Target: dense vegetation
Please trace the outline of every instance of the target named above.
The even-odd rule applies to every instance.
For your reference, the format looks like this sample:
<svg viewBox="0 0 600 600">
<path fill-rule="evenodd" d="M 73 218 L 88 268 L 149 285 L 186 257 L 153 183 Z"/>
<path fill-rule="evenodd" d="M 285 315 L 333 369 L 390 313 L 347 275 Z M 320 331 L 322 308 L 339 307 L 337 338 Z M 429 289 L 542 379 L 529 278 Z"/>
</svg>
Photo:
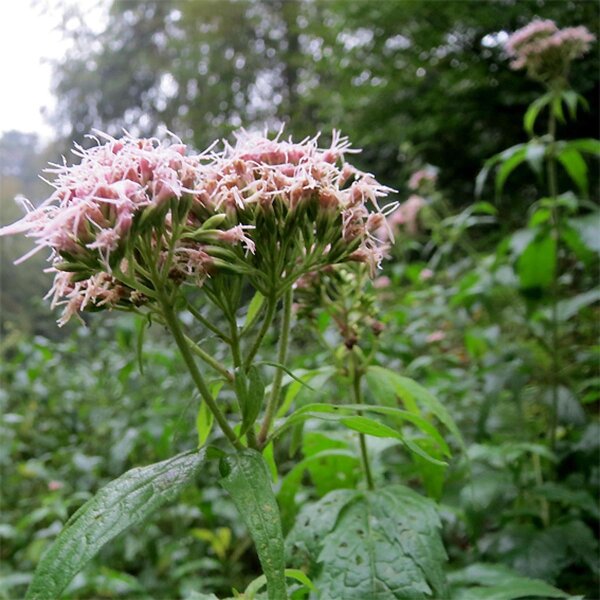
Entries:
<svg viewBox="0 0 600 600">
<path fill-rule="evenodd" d="M 356 162 L 397 189 L 401 206 L 391 255 L 366 291 L 342 272 L 320 288 L 296 291 L 296 321 L 287 367 L 296 379 L 284 375 L 283 404 L 297 409 L 311 403 L 351 404 L 351 389 L 368 405 L 394 409 L 423 401 L 453 454 L 447 467 L 427 461 L 418 451 L 443 459 L 429 438 L 416 436 L 418 448 L 408 452 L 394 437 L 368 437 L 372 480 L 383 489 L 404 489 L 403 503 L 394 504 L 399 496 L 371 498 L 364 480 L 356 435 L 333 421 L 312 420 L 282 441 L 268 461 L 280 470 L 274 485 L 282 516 L 290 566 L 305 570 L 328 598 L 344 584 L 335 573 L 343 533 L 361 523 L 363 502 L 399 514 L 428 537 L 429 552 L 413 547 L 402 557 L 398 588 L 417 571 L 414 561 L 424 560 L 430 588 L 410 597 L 462 599 L 541 597 L 598 597 L 599 451 L 598 290 L 599 242 L 597 134 L 598 51 L 573 64 L 570 85 L 583 97 L 573 107 L 570 96 L 541 108 L 535 124 L 522 128 L 526 108 L 544 93 L 541 85 L 510 69 L 503 45 L 504 36 L 537 16 L 555 19 L 559 25 L 598 26 L 598 6 L 591 2 L 218 2 L 123 2 L 114 0 L 105 30 L 98 38 L 75 11 L 66 33 L 73 36 L 73 52 L 56 70 L 60 131 L 80 141 L 93 126 L 116 134 L 122 127 L 147 135 L 163 124 L 198 148 L 238 127 L 285 123 L 296 137 L 339 126 L 363 152 Z M 16 268 L 9 263 L 30 247 L 23 239 L 2 239 L 1 387 L 3 516 L 0 525 L 0 598 L 21 598 L 39 559 L 69 516 L 100 488 L 132 467 L 155 463 L 194 447 L 206 433 L 206 417 L 177 350 L 162 326 L 108 313 L 86 316 L 87 328 L 73 323 L 58 331 L 41 297 L 50 283 L 40 275 L 43 257 Z M 192 485 L 145 524 L 135 526 L 109 544 L 69 586 L 67 598 L 201 598 L 214 591 L 221 598 L 244 588 L 262 572 L 253 544 L 219 478 L 217 463 L 208 461 Z M 20 192 L 37 201 L 46 193 L 34 177 L 46 160 L 55 160 L 67 142 L 32 152 L 35 140 L 14 132 L 1 138 L 3 224 L 19 216 L 11 198 Z M 327 516 L 333 498 L 342 525 L 328 531 L 326 521 L 309 524 L 311 510 Z M 210 353 L 222 360 L 217 339 L 186 323 Z M 259 358 L 273 362 L 278 335 L 272 332 Z M 413 490 L 433 501 L 410 514 Z M 359 551 L 353 557 L 359 580 L 368 570 Z M 233 406 L 234 393 L 225 387 L 219 402 Z M 427 175 L 409 185 L 410 174 L 420 169 Z M 440 518 L 443 548 L 432 524 Z"/>
</svg>

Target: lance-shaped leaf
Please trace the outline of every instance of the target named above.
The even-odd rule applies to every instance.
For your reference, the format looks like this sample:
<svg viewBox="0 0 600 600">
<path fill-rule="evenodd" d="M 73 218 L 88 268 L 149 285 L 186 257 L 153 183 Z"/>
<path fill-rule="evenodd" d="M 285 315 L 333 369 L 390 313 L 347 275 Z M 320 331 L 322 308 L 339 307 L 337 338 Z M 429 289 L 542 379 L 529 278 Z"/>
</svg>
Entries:
<svg viewBox="0 0 600 600">
<path fill-rule="evenodd" d="M 254 423 L 260 411 L 263 402 L 265 390 L 265 383 L 259 370 L 253 364 L 244 375 L 241 369 L 236 370 L 235 383 L 236 393 L 241 404 L 242 416 L 242 422 L 240 432 L 240 436 L 244 435 Z"/>
<path fill-rule="evenodd" d="M 406 487 L 395 485 L 373 491 L 337 490 L 329 494 L 316 504 L 305 506 L 299 515 L 286 543 L 286 549 L 294 565 L 308 567 L 310 576 L 322 598 L 343 598 L 347 600 L 363 600 L 368 597 L 383 600 L 421 600 L 447 597 L 444 570 L 446 555 L 439 532 L 440 520 L 434 503 Z"/>
<path fill-rule="evenodd" d="M 412 451 L 437 464 L 445 464 L 426 453 L 409 438 L 398 431 L 376 420 L 361 416 L 360 412 L 371 412 L 381 414 L 400 422 L 409 422 L 434 440 L 439 446 L 444 454 L 449 456 L 450 452 L 446 443 L 435 427 L 425 419 L 416 414 L 391 407 L 356 404 L 331 405 L 323 403 L 312 403 L 302 407 L 290 415 L 278 429 L 273 433 L 273 437 L 277 437 L 290 428 L 311 418 L 336 422 L 348 428 L 371 436 L 397 439 L 405 445 Z"/>
<path fill-rule="evenodd" d="M 254 450 L 249 449 L 223 457 L 221 463 L 221 484 L 231 496 L 246 525 L 255 544 L 258 555 L 266 579 L 269 600 L 285 600 L 287 596 L 285 577 L 284 545 L 279 510 L 272 488 L 267 466 L 262 456 Z"/>
<path fill-rule="evenodd" d="M 144 467 L 132 469 L 103 488 L 71 517 L 51 547 L 41 558 L 26 596 L 27 600 L 56 600 L 75 575 L 99 552 L 102 547 L 130 526 L 141 522 L 162 505 L 176 498 L 180 491 L 192 481 L 204 463 L 205 451 L 201 450 L 183 453 L 165 461 Z"/>
</svg>

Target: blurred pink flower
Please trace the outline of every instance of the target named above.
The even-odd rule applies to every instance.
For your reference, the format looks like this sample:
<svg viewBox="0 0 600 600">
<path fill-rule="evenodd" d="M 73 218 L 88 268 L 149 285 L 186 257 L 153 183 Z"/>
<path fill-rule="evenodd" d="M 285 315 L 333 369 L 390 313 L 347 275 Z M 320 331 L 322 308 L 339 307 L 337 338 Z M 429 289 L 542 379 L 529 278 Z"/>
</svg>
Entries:
<svg viewBox="0 0 600 600">
<path fill-rule="evenodd" d="M 542 81 L 547 81 L 566 76 L 569 64 L 573 60 L 581 57 L 589 51 L 591 44 L 595 41 L 595 37 L 586 27 L 582 26 L 559 29 L 553 21 L 536 19 L 529 24 L 513 33 L 506 42 L 505 47 L 507 52 L 512 59 L 511 67 L 515 69 L 526 68 L 532 78 Z"/>
<path fill-rule="evenodd" d="M 433 332 L 426 337 L 426 342 L 429 343 L 434 343 L 442 341 L 445 339 L 446 335 L 443 331 L 439 330 Z"/>
<path fill-rule="evenodd" d="M 430 166 L 428 166 L 413 173 L 410 178 L 408 184 L 409 189 L 414 191 L 419 189 L 424 183 L 430 183 L 434 184 L 437 180 L 437 170 Z"/>
<path fill-rule="evenodd" d="M 422 281 L 426 281 L 430 279 L 434 276 L 434 272 L 430 269 L 426 268 L 421 271 L 419 275 L 419 279 Z"/>
<path fill-rule="evenodd" d="M 49 491 L 57 491 L 63 488 L 65 486 L 62 482 L 54 480 L 50 480 L 52 481 L 48 482 L 48 486 L 47 486 Z"/>
<path fill-rule="evenodd" d="M 373 286 L 377 289 L 384 289 L 390 287 L 391 283 L 392 283 L 389 277 L 385 276 L 380 276 L 373 281 Z"/>
</svg>

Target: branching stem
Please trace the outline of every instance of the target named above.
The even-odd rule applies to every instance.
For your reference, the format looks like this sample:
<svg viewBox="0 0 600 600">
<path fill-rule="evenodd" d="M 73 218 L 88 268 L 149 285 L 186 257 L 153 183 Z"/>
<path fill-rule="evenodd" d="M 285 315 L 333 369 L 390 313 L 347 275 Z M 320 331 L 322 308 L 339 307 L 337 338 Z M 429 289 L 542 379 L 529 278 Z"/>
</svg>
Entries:
<svg viewBox="0 0 600 600">
<path fill-rule="evenodd" d="M 169 300 L 162 297 L 161 301 L 163 317 L 173 336 L 195 384 L 201 396 L 225 435 L 235 448 L 242 451 L 244 447 L 238 439 L 235 433 L 229 424 L 224 414 L 222 413 L 211 394 L 200 372 L 192 355 L 190 347 L 182 330 L 177 317 Z"/>
</svg>

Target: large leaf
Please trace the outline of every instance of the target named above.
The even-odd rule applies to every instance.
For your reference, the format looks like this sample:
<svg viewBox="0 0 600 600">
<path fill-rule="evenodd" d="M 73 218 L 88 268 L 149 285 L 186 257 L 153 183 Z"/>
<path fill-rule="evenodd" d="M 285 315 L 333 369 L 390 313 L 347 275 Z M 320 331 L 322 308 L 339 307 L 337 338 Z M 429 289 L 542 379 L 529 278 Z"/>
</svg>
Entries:
<svg viewBox="0 0 600 600">
<path fill-rule="evenodd" d="M 192 481 L 204 463 L 205 451 L 201 450 L 184 453 L 167 460 L 149 466 L 132 469 L 103 488 L 71 517 L 54 543 L 43 556 L 38 565 L 26 596 L 27 600 L 55 600 L 79 571 L 95 556 L 102 547 L 130 526 L 142 522 L 153 512 L 166 502 L 173 500 L 185 486 Z"/>
<path fill-rule="evenodd" d="M 272 488 L 267 466 L 261 454 L 251 449 L 247 449 L 224 457 L 221 462 L 221 484 L 231 496 L 246 525 L 255 544 L 258 555 L 267 583 L 269 600 L 285 600 L 287 596 L 285 577 L 284 545 L 279 510 Z"/>
<path fill-rule="evenodd" d="M 340 490 L 332 492 L 316 504 L 305 506 L 299 515 L 297 521 L 286 542 L 287 553 L 297 566 L 309 566 L 309 573 L 322 598 L 342 598 L 346 600 L 363 600 L 367 598 L 381 600 L 419 599 L 447 597 L 443 567 L 446 556 L 439 533 L 440 523 L 435 504 L 406 487 L 395 485 L 389 487 L 367 492 Z"/>
<path fill-rule="evenodd" d="M 569 598 L 567 594 L 541 580 L 521 576 L 503 565 L 493 564 L 476 563 L 450 574 L 448 578 L 451 584 L 452 596 L 453 600 L 514 600 L 526 597 L 561 598 Z"/>
</svg>

